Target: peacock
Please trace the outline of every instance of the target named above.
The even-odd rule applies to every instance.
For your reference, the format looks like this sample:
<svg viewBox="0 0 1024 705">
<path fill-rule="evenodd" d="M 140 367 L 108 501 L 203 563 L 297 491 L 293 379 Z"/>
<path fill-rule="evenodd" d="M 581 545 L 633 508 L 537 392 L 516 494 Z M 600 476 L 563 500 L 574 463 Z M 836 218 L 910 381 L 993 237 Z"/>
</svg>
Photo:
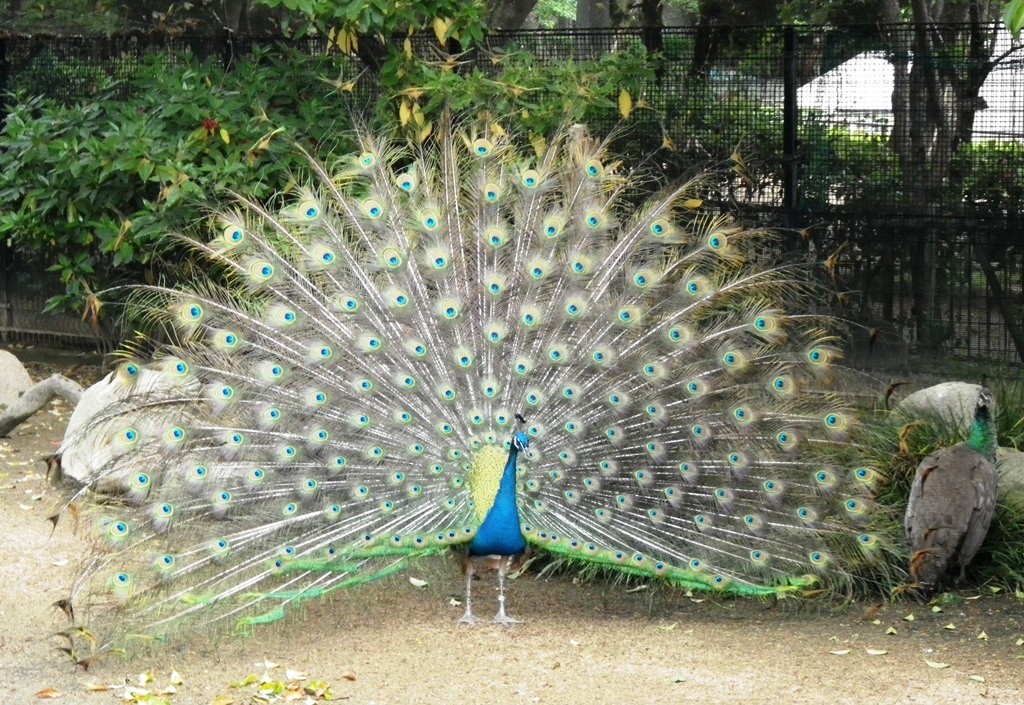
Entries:
<svg viewBox="0 0 1024 705">
<path fill-rule="evenodd" d="M 172 641 L 195 629 L 244 629 L 281 619 L 290 606 L 393 574 L 418 557 L 455 551 L 465 559 L 465 624 L 476 621 L 469 595 L 477 561 L 498 566 L 498 624 L 514 623 L 505 606 L 505 577 L 527 550 L 559 561 L 692 589 L 753 596 L 802 593 L 849 581 L 853 568 L 873 555 L 880 539 L 867 530 L 877 469 L 858 462 L 848 441 L 856 417 L 835 384 L 841 345 L 832 319 L 814 310 L 824 297 L 811 265 L 782 254 L 776 233 L 743 225 L 703 202 L 713 184 L 707 174 L 664 187 L 609 156 L 609 143 L 572 124 L 545 138 L 519 139 L 494 119 L 445 120 L 428 139 L 356 130 L 354 153 L 321 161 L 308 155 L 308 168 L 275 202 L 262 203 L 238 194 L 212 210 L 202 233 L 181 235 L 206 263 L 185 284 L 135 287 L 131 307 L 150 326 L 151 355 L 126 357 L 106 382 L 115 398 L 64 443 L 66 452 L 89 441 L 106 449 L 105 459 L 63 506 L 91 530 L 93 548 L 62 605 L 95 651 Z"/>
<path fill-rule="evenodd" d="M 964 442 L 939 450 L 923 459 L 916 470 L 905 516 L 905 530 L 911 552 L 909 564 L 910 575 L 923 595 L 930 596 L 940 588 L 950 572 L 958 570 L 958 582 L 963 580 L 965 570 L 983 543 L 996 509 L 998 479 L 996 466 L 997 434 L 995 424 L 996 401 L 989 390 L 980 387 L 971 423 L 969 436 Z"/>
</svg>

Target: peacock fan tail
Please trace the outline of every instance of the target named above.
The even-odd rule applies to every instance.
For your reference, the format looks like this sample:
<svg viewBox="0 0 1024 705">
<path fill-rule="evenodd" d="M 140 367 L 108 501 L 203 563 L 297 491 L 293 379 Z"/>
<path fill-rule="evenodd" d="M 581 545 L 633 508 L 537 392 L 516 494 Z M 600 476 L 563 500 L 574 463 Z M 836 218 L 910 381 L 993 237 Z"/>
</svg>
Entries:
<svg viewBox="0 0 1024 705">
<path fill-rule="evenodd" d="M 520 536 L 536 551 L 690 588 L 748 595 L 782 594 L 845 579 L 878 542 L 866 529 L 874 470 L 847 458 L 846 438 L 854 419 L 840 396 L 830 391 L 838 353 L 828 318 L 807 313 L 819 295 L 806 266 L 771 262 L 771 233 L 747 229 L 702 207 L 700 180 L 665 188 L 635 208 L 623 198 L 636 184 L 610 164 L 603 144 L 575 126 L 530 149 L 518 148 L 497 124 L 439 129 L 426 145 L 359 133 L 360 152 L 325 165 L 311 158 L 309 179 L 279 210 L 240 196 L 216 215 L 212 238 L 191 241 L 217 273 L 179 288 L 139 287 L 135 304 L 173 332 L 150 363 L 126 362 L 114 377 L 122 396 L 89 427 L 117 449 L 91 483 L 120 486 L 120 500 L 97 502 L 87 486 L 67 506 L 85 505 L 96 547 L 73 586 L 68 607 L 98 648 L 164 639 L 184 628 L 257 624 L 282 618 L 285 606 L 394 573 L 414 558 L 472 544 L 507 478 L 513 518 L 504 520 L 504 538 Z"/>
</svg>

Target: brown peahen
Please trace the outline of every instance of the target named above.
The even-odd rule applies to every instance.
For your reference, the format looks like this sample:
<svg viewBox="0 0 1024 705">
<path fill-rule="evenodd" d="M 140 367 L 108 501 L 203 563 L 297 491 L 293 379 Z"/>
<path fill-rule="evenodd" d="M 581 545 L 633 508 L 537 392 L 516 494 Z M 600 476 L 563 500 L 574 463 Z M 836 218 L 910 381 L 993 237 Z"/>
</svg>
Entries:
<svg viewBox="0 0 1024 705">
<path fill-rule="evenodd" d="M 905 517 L 905 529 L 911 552 L 909 569 L 911 577 L 924 595 L 931 595 L 941 587 L 950 572 L 958 573 L 958 582 L 963 580 L 964 572 L 983 543 L 995 511 L 997 496 L 995 401 L 991 393 L 983 387 L 979 393 L 968 438 L 963 442 L 928 455 L 916 469 Z"/>
</svg>

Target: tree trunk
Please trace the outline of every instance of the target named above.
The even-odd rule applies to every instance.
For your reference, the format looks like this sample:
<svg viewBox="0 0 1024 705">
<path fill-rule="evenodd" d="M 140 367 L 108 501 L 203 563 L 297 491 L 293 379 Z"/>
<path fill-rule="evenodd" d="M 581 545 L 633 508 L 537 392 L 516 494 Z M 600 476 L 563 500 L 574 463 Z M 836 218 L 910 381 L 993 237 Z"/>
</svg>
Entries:
<svg viewBox="0 0 1024 705">
<path fill-rule="evenodd" d="M 243 17 L 247 15 L 249 8 L 250 0 L 223 0 L 222 22 L 224 23 L 224 28 L 233 33 L 239 33 Z"/>
<path fill-rule="evenodd" d="M 914 243 L 912 267 L 913 320 L 919 348 L 935 352 L 948 334 L 938 294 L 939 273 L 948 264 L 938 259 L 941 217 L 947 209 L 959 210 L 962 206 L 958 179 L 952 173 L 953 157 L 960 145 L 970 142 L 981 86 L 991 69 L 992 36 L 984 27 L 987 20 L 987 4 L 973 0 L 967 5 L 912 0 L 914 26 L 911 34 L 905 26 L 896 28 L 890 35 L 890 60 L 894 69 L 892 146 L 899 158 L 903 187 L 902 200 L 897 206 L 904 212 Z M 899 17 L 899 1 L 887 0 L 884 15 L 888 21 Z M 935 26 L 935 22 L 963 21 L 969 18 L 971 23 L 961 26 Z"/>
<path fill-rule="evenodd" d="M 488 11 L 488 26 L 493 30 L 515 31 L 521 29 L 526 19 L 537 3 L 537 0 L 490 0 Z"/>
<path fill-rule="evenodd" d="M 650 53 L 661 52 L 663 48 L 662 28 L 663 6 L 663 0 L 641 0 L 640 13 L 640 18 L 643 34 L 643 39 L 646 50 Z"/>
<path fill-rule="evenodd" d="M 1024 334 L 1017 322 L 1017 307 L 1005 294 L 996 272 L 989 257 L 987 250 L 988 243 L 982 243 L 974 234 L 969 234 L 969 240 L 974 257 L 979 263 L 985 275 L 987 284 L 993 300 L 1001 315 L 1005 326 L 1019 356 L 1024 360 Z"/>
</svg>

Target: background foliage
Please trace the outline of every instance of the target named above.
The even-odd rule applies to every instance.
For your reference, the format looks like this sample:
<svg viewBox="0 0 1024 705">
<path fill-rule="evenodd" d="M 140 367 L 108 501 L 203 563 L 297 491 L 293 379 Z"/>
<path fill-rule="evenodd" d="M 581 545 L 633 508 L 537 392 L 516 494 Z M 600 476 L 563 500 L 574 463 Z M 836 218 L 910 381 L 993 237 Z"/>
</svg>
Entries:
<svg viewBox="0 0 1024 705">
<path fill-rule="evenodd" d="M 365 116 L 363 107 L 352 97 L 350 82 L 336 80 L 338 57 L 311 56 L 280 46 L 239 57 L 228 72 L 219 60 L 154 54 L 132 80 L 132 100 L 121 98 L 122 85 L 96 75 L 96 98 L 78 103 L 24 95 L 15 96 L 0 138 L 0 200 L 8 205 L 0 213 L 0 235 L 21 251 L 47 258 L 67 288 L 50 306 L 96 312 L 96 293 L 121 281 L 158 276 L 173 258 L 175 240 L 167 236 L 203 217 L 196 204 L 237 191 L 262 200 L 291 187 L 291 174 L 302 169 L 294 142 L 322 155 L 349 147 L 342 143 L 353 114 Z M 404 58 L 403 72 L 419 89 L 411 100 L 397 83 L 381 93 L 375 112 L 380 129 L 392 129 L 401 107 L 411 106 L 408 129 L 423 130 L 446 103 L 459 112 L 484 104 L 497 116 L 511 115 L 529 131 L 544 135 L 567 119 L 586 122 L 599 113 L 615 116 L 621 90 L 639 91 L 652 72 L 643 52 L 627 52 L 590 62 L 543 64 L 528 55 L 507 56 L 497 77 L 474 71 L 462 74 L 413 56 Z"/>
<path fill-rule="evenodd" d="M 349 124 L 331 89 L 318 80 L 323 59 L 298 56 L 292 52 L 256 53 L 227 74 L 217 61 L 200 62 L 190 57 L 172 63 L 168 56 L 154 55 L 135 78 L 136 97 L 128 102 L 117 96 L 117 84 L 100 85 L 97 99 L 78 104 L 21 95 L 14 101 L 2 135 L 5 148 L 0 154 L 0 199 L 8 206 L 0 212 L 0 237 L 9 238 L 19 250 L 48 256 L 68 291 L 51 302 L 54 307 L 96 308 L 95 292 L 120 281 L 154 276 L 155 267 L 175 246 L 170 234 L 202 216 L 195 205 L 235 189 L 263 199 L 286 185 L 299 156 L 288 142 L 330 147 Z"/>
</svg>

